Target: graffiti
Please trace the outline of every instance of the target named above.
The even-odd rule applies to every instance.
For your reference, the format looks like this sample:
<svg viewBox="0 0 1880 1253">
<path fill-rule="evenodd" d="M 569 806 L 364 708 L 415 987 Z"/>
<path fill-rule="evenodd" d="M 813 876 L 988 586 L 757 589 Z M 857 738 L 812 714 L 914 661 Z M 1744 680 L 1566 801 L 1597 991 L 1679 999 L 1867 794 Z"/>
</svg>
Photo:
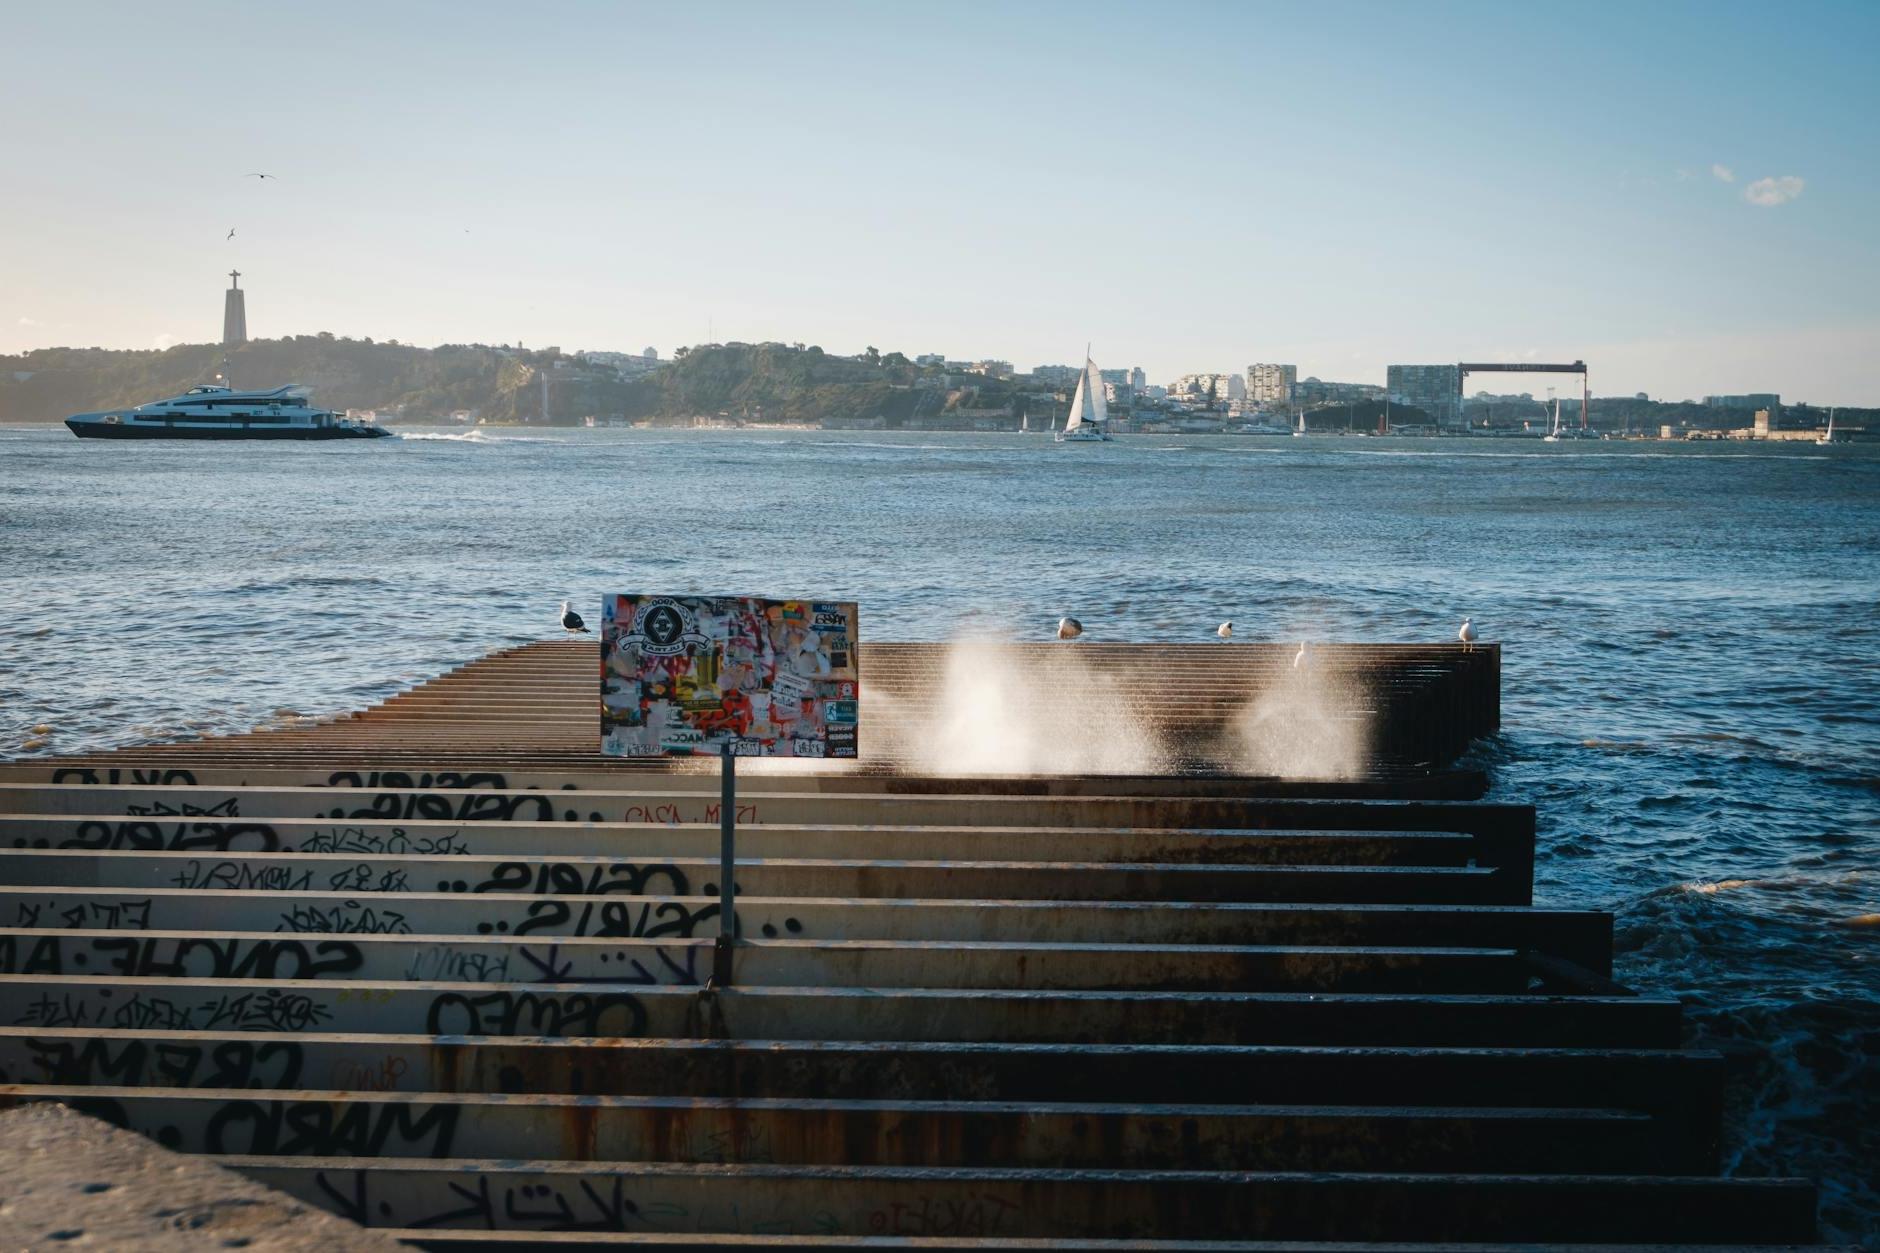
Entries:
<svg viewBox="0 0 1880 1253">
<path fill-rule="evenodd" d="M 304 994 L 276 989 L 270 989 L 259 992 L 224 996 L 203 1006 L 201 1029 L 210 1029 L 221 1026 L 242 1030 L 275 1031 L 305 1031 L 331 1020 L 331 1009 Z"/>
<path fill-rule="evenodd" d="M 416 791 L 380 792 L 366 807 L 348 808 L 344 804 L 321 816 L 343 820 L 378 820 L 399 821 L 422 820 L 473 822 L 558 821 L 552 797 L 538 793 L 491 792 L 456 794 Z"/>
<path fill-rule="evenodd" d="M 461 880 L 440 882 L 437 890 L 548 895 L 689 895 L 689 879 L 671 863 L 642 865 L 622 862 L 598 864 L 583 862 L 515 862 L 498 863 L 483 881 L 471 887 Z"/>
<path fill-rule="evenodd" d="M 409 1068 L 406 1058 L 396 1055 L 387 1055 L 373 1063 L 360 1061 L 335 1063 L 332 1069 L 330 1088 L 343 1091 L 396 1091 L 402 1087 L 402 1081 Z"/>
<path fill-rule="evenodd" d="M 51 846 L 61 849 L 106 851 L 125 850 L 137 851 L 272 852 L 279 850 L 280 841 L 273 827 L 263 823 L 184 823 L 126 822 L 114 823 L 87 821 L 79 824 L 75 836 Z M 16 841 L 16 847 L 24 847 L 24 841 Z"/>
<path fill-rule="evenodd" d="M 291 851 L 313 854 L 413 855 L 428 856 L 469 854 L 471 850 L 462 840 L 458 831 L 434 836 L 410 835 L 401 826 L 382 832 L 369 830 L 363 827 L 346 827 L 313 832 Z"/>
<path fill-rule="evenodd" d="M 966 1237 L 989 1237 L 1001 1235 L 1000 1225 L 1019 1207 L 1017 1202 L 996 1195 L 972 1193 L 961 1201 L 919 1194 L 907 1202 L 897 1201 L 871 1213 L 868 1219 L 870 1234 L 893 1236 Z"/>
<path fill-rule="evenodd" d="M 211 817 L 239 817 L 238 797 L 230 796 L 211 805 L 199 806 L 185 801 L 175 806 L 160 801 L 145 805 L 127 805 L 125 813 L 132 816 Z"/>
<path fill-rule="evenodd" d="M 324 909 L 309 905 L 297 906 L 281 916 L 281 923 L 275 931 L 329 934 L 410 934 L 411 927 L 402 913 L 387 909 L 381 909 L 349 899 L 333 907 Z"/>
<path fill-rule="evenodd" d="M 287 1041 L 221 1041 L 208 1045 L 91 1038 L 78 1042 L 29 1038 L 24 1042 L 41 1082 L 53 1085 L 151 1086 L 222 1088 L 299 1088 L 303 1057 L 301 1045 Z"/>
<path fill-rule="evenodd" d="M 171 881 L 173 886 L 186 889 L 254 890 L 271 891 L 304 891 L 312 889 L 312 871 L 280 863 L 252 865 L 233 861 L 210 862 L 191 860 Z"/>
<path fill-rule="evenodd" d="M 149 930 L 152 900 L 84 901 L 68 906 L 60 899 L 38 902 L 16 902 L 10 926 L 19 929 L 34 929 L 52 926 L 75 929 Z"/>
<path fill-rule="evenodd" d="M 192 771 L 182 769 L 133 768 L 129 769 L 110 768 L 101 773 L 92 767 L 62 767 L 54 772 L 51 780 L 52 784 L 159 786 L 195 786 L 197 781 Z"/>
<path fill-rule="evenodd" d="M 322 1207 L 362 1225 L 394 1219 L 413 1228 L 532 1229 L 600 1232 L 674 1228 L 690 1214 L 684 1207 L 667 1204 L 637 1204 L 626 1196 L 620 1176 L 601 1176 L 499 1185 L 483 1174 L 446 1182 L 442 1208 L 428 1209 L 424 1202 L 413 1202 L 409 1188 L 394 1183 L 381 1195 L 373 1194 L 374 1183 L 385 1184 L 368 1171 L 320 1171 L 313 1180 L 326 1201 Z"/>
<path fill-rule="evenodd" d="M 622 822 L 655 825 L 718 824 L 722 810 L 722 804 L 718 802 L 694 804 L 665 803 L 650 805 L 629 805 L 623 812 Z M 754 824 L 759 822 L 759 806 L 754 803 L 737 805 L 736 821 L 741 824 Z"/>
<path fill-rule="evenodd" d="M 463 950 L 446 947 L 432 947 L 412 954 L 402 978 L 412 981 L 439 982 L 508 982 L 510 960 L 507 953 L 486 951 L 479 949 Z"/>
<path fill-rule="evenodd" d="M 448 1157 L 461 1108 L 450 1104 L 420 1106 L 403 1102 L 275 1101 L 240 1101 L 222 1103 L 208 1118 L 203 1135 L 206 1152 L 262 1155 L 379 1156 L 395 1145 L 399 1156 Z"/>
<path fill-rule="evenodd" d="M 372 866 L 363 863 L 329 875 L 328 891 L 401 892 L 409 891 L 406 871 L 402 869 L 375 871 Z"/>
<path fill-rule="evenodd" d="M 354 771 L 341 771 L 330 774 L 324 786 L 336 788 L 394 790 L 508 790 L 506 776 L 500 773 L 443 771 L 414 774 L 400 771 L 375 771 L 364 774 Z M 570 784 L 563 790 L 574 790 Z"/>
<path fill-rule="evenodd" d="M 53 1028 L 95 1026 L 128 1029 L 186 1030 L 194 1027 L 192 1007 L 161 997 L 147 997 L 140 993 L 132 993 L 127 999 L 94 1007 L 83 994 L 65 992 L 57 996 L 43 995 L 28 1004 L 15 1025 Z"/>
<path fill-rule="evenodd" d="M 692 938 L 700 924 L 718 918 L 719 909 L 716 902 L 693 907 L 677 900 L 630 902 L 617 900 L 583 902 L 578 913 L 569 903 L 553 900 L 530 902 L 521 919 L 512 926 L 507 920 L 478 923 L 479 934 L 510 933 L 520 936 L 539 933 L 612 938 Z"/>
<path fill-rule="evenodd" d="M 697 946 L 681 947 L 677 961 L 665 947 L 651 949 L 651 968 L 637 957 L 623 951 L 601 954 L 600 962 L 619 961 L 626 969 L 585 976 L 575 974 L 574 958 L 563 956 L 560 946 L 552 945 L 543 950 L 520 948 L 517 954 L 526 967 L 520 974 L 525 981 L 536 983 L 590 983 L 651 985 L 670 984 L 697 986 L 700 982 L 697 965 L 700 951 Z"/>
<path fill-rule="evenodd" d="M 425 1031 L 432 1035 L 637 1036 L 644 1034 L 648 1015 L 637 997 L 627 994 L 540 994 L 499 990 L 483 994 L 447 993 L 434 997 L 427 1014 Z"/>
<path fill-rule="evenodd" d="M 67 948 L 68 937 L 52 931 L 31 940 L 0 934 L 0 974 L 55 975 L 78 973 L 136 978 L 315 979 L 341 976 L 355 972 L 364 964 L 361 950 L 349 941 L 328 940 L 311 945 L 299 940 L 250 940 L 222 937 L 114 936 L 75 941 Z"/>
</svg>

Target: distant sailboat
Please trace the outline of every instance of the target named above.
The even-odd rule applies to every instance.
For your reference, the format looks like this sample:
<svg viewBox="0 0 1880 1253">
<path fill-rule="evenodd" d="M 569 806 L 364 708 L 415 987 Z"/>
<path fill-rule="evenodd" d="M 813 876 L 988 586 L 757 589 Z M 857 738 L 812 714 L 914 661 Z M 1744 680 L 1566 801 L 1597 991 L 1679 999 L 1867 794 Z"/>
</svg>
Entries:
<svg viewBox="0 0 1880 1253">
<path fill-rule="evenodd" d="M 1056 442 L 1109 442 L 1111 438 L 1106 429 L 1108 418 L 1104 383 L 1097 365 L 1087 354 L 1085 365 L 1077 383 L 1065 429 L 1055 435 Z"/>
<path fill-rule="evenodd" d="M 1293 437 L 1304 437 L 1306 434 L 1306 420 L 1304 408 L 1302 406 L 1297 415 L 1297 423 L 1296 427 L 1292 432 Z"/>
<path fill-rule="evenodd" d="M 1553 402 L 1554 408 L 1550 433 L 1543 437 L 1543 442 L 1555 443 L 1560 441 L 1560 403 L 1558 397 L 1555 397 Z"/>
<path fill-rule="evenodd" d="M 1835 409 L 1831 408 L 1829 422 L 1825 434 L 1817 438 L 1815 442 L 1819 446 L 1828 446 L 1834 444 L 1834 427 Z"/>
</svg>

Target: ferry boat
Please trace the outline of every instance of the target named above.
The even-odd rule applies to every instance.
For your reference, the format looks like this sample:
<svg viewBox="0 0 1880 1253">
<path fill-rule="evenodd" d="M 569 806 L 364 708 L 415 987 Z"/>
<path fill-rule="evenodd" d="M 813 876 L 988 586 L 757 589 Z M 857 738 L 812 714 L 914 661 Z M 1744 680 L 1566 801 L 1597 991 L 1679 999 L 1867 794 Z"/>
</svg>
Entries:
<svg viewBox="0 0 1880 1253">
<path fill-rule="evenodd" d="M 124 410 L 72 415 L 64 423 L 80 438 L 151 439 L 263 439 L 322 440 L 389 437 L 393 433 L 375 424 L 311 406 L 306 389 L 294 384 L 265 391 L 241 390 L 219 383 L 194 387 L 182 395 Z"/>
</svg>

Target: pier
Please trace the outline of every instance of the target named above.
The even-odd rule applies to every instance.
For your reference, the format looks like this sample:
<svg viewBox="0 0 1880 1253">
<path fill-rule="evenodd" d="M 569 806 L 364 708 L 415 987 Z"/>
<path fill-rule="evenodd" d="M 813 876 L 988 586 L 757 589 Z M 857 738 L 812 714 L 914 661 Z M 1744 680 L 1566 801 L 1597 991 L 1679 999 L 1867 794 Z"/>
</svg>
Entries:
<svg viewBox="0 0 1880 1253">
<path fill-rule="evenodd" d="M 1464 750 L 1500 725 L 1497 646 L 1314 646 L 1325 685 L 1314 715 L 1362 730 L 1361 765 L 1336 779 L 1237 773 L 1227 742 L 1242 711 L 1296 678 L 1293 646 L 985 646 L 1055 716 L 1076 717 L 1080 693 L 1054 680 L 1066 654 L 1170 749 L 1155 773 L 948 776 L 920 756 L 957 655 L 926 644 L 864 646 L 862 760 L 849 769 L 749 769 L 739 790 L 732 980 L 711 981 L 719 923 L 718 778 L 709 763 L 610 760 L 595 752 L 595 645 L 560 640 L 497 653 L 349 717 L 251 734 L 0 766 L 0 1100 L 61 1101 L 423 1247 L 1095 1249 L 1452 1245 L 1791 1246 L 1815 1241 L 1815 1187 L 1805 1180 L 1720 1178 L 1722 1058 L 1682 1047 L 1678 1002 L 1612 982 L 1612 917 L 1533 905 L 1534 807 L 1491 800 Z"/>
</svg>

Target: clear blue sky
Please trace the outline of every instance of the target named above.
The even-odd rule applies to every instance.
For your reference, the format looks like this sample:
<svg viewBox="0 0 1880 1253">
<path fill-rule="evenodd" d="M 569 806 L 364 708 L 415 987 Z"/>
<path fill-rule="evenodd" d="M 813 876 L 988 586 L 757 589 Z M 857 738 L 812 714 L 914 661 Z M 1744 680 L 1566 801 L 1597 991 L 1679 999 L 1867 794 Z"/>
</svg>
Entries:
<svg viewBox="0 0 1880 1253">
<path fill-rule="evenodd" d="M 0 194 L 0 352 L 60 343 L 133 347 L 216 338 L 226 270 L 243 270 L 251 331 L 637 350 L 719 339 L 768 339 L 1041 362 L 1073 361 L 1088 339 L 1104 366 L 1143 365 L 1154 379 L 1281 359 L 1323 378 L 1381 381 L 1386 362 L 1586 357 L 1598 393 L 1776 390 L 1792 401 L 1880 404 L 1880 4 L 952 4 L 90 4 L 9 4 L 0 71 L 7 140 Z"/>
</svg>

